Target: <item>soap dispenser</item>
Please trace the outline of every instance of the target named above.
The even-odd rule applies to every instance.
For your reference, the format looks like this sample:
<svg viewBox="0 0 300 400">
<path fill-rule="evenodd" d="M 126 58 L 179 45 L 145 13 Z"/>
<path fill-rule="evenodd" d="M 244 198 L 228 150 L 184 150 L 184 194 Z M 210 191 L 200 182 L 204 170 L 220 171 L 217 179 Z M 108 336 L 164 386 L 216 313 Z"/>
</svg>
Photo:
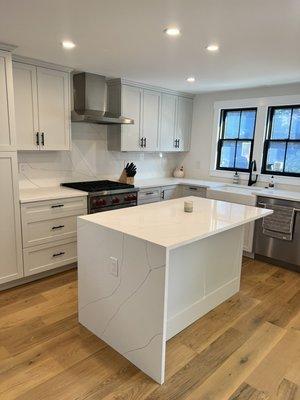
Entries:
<svg viewBox="0 0 300 400">
<path fill-rule="evenodd" d="M 275 185 L 275 179 L 273 175 L 272 175 L 269 181 L 269 185 L 267 186 L 271 189 L 274 189 Z"/>
<path fill-rule="evenodd" d="M 237 171 L 235 171 L 235 173 L 233 177 L 233 184 L 239 184 L 240 178 L 240 177 Z"/>
</svg>

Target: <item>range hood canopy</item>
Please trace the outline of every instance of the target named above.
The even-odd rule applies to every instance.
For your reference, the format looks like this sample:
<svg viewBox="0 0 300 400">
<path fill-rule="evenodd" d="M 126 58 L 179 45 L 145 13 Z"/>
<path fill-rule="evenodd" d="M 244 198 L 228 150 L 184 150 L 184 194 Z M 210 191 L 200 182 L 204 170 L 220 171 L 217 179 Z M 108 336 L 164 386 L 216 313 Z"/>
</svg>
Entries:
<svg viewBox="0 0 300 400">
<path fill-rule="evenodd" d="M 73 75 L 74 106 L 71 116 L 72 122 L 84 122 L 109 125 L 107 124 L 133 124 L 135 120 L 111 113 L 107 108 L 107 85 L 105 76 L 83 72 Z"/>
</svg>

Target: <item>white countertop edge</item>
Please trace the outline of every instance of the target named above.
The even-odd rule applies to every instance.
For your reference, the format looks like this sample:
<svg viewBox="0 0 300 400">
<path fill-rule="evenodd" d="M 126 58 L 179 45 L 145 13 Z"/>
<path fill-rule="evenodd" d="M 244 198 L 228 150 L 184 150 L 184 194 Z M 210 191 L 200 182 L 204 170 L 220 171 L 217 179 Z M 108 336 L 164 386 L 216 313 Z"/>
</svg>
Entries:
<svg viewBox="0 0 300 400">
<path fill-rule="evenodd" d="M 65 188 L 57 187 L 46 187 L 48 188 L 43 188 L 21 189 L 19 191 L 19 201 L 21 204 L 33 202 L 52 200 L 62 199 L 67 198 L 84 197 L 88 196 L 88 192 L 81 191 L 74 189 Z"/>
</svg>

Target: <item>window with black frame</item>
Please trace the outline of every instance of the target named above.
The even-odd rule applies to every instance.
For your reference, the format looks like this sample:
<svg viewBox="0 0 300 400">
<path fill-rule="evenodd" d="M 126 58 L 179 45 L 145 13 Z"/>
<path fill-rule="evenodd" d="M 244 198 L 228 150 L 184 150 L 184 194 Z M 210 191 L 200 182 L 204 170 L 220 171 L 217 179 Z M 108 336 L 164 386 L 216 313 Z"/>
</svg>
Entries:
<svg viewBox="0 0 300 400">
<path fill-rule="evenodd" d="M 295 105 L 291 106 L 278 106 L 269 108 L 268 117 L 267 139 L 265 140 L 262 173 L 276 175 L 296 176 L 300 177 L 300 105 Z"/>
<path fill-rule="evenodd" d="M 244 108 L 240 109 L 225 109 L 221 110 L 220 127 L 220 134 L 218 144 L 217 165 L 217 169 L 221 170 L 240 171 L 248 172 L 252 159 L 257 109 L 255 108 Z"/>
</svg>

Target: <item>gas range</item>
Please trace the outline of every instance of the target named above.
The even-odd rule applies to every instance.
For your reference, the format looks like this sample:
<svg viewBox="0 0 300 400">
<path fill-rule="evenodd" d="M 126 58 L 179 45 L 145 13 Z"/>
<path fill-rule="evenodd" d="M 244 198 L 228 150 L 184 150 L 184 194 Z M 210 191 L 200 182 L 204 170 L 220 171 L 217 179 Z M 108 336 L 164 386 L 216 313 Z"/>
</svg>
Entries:
<svg viewBox="0 0 300 400">
<path fill-rule="evenodd" d="M 126 184 L 118 182 L 106 180 L 101 180 L 97 181 L 77 182 L 63 183 L 60 185 L 71 188 L 88 192 L 88 214 L 133 206 L 137 206 L 137 198 L 138 188 L 135 188 L 134 185 Z"/>
</svg>

